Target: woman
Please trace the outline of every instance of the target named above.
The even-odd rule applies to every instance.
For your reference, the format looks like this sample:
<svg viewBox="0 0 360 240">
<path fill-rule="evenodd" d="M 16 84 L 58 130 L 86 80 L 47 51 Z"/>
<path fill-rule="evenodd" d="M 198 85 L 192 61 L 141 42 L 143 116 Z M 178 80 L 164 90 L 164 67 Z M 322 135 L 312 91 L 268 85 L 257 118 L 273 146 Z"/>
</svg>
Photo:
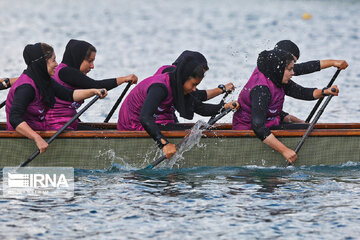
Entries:
<svg viewBox="0 0 360 240">
<path fill-rule="evenodd" d="M 225 84 L 220 84 L 217 88 L 205 90 L 201 90 L 195 89 L 197 90 L 191 94 L 196 97 L 200 100 L 202 101 L 206 101 L 211 99 L 223 93 L 228 92 L 235 90 L 234 84 L 230 82 L 224 85 Z M 199 61 L 203 61 L 207 66 L 207 60 L 202 56 L 204 55 L 199 55 L 198 52 L 191 51 L 187 50 L 185 50 L 175 61 L 172 65 L 165 65 L 159 68 L 154 75 L 161 74 L 170 71 L 177 66 L 177 65 L 183 58 L 188 56 L 199 57 Z"/>
<path fill-rule="evenodd" d="M 54 75 L 57 65 L 55 54 L 52 47 L 44 43 L 37 43 L 33 45 L 27 45 L 24 50 L 23 55 L 27 68 L 11 88 L 8 94 L 6 102 L 7 126 L 7 130 L 15 130 L 30 139 L 34 140 L 41 153 L 45 152 L 48 146 L 47 142 L 34 130 L 46 130 L 47 128 L 45 117 L 48 110 L 55 106 L 55 96 L 66 101 L 80 101 L 98 94 L 102 98 L 106 96 L 107 92 L 102 96 L 100 89 L 76 90 L 70 90 L 62 86 L 50 77 Z"/>
<path fill-rule="evenodd" d="M 53 78 L 60 84 L 69 89 L 80 89 L 103 88 L 110 90 L 125 82 L 137 83 L 138 78 L 133 74 L 127 76 L 101 80 L 94 80 L 85 75 L 94 68 L 94 62 L 96 55 L 96 49 L 89 42 L 72 39 L 68 42 L 65 50 L 61 64 L 59 64 L 55 71 Z M 58 130 L 76 114 L 76 109 L 80 107 L 83 102 L 72 102 L 66 101 L 56 98 L 56 102 L 54 108 L 50 109 L 46 116 L 48 126 L 48 130 Z M 78 129 L 78 120 L 76 120 L 67 129 Z M 80 129 L 85 129 L 84 127 Z"/>
<path fill-rule="evenodd" d="M 228 92 L 235 90 L 234 84 L 230 82 L 224 85 L 220 84 L 217 88 L 205 90 L 200 90 L 196 89 L 196 91 L 191 93 L 192 96 L 195 97 L 201 101 L 206 101 L 211 99 L 223 93 Z M 205 57 L 201 54 L 197 52 L 193 51 L 186 50 L 181 53 L 181 54 L 175 61 L 172 65 L 165 65 L 159 68 L 154 75 L 162 74 L 168 72 L 172 71 L 179 63 L 182 60 L 186 57 L 190 56 L 196 58 L 205 65 L 207 65 L 207 61 Z M 174 114 L 171 114 L 161 115 L 157 117 L 156 122 L 160 124 L 173 123 L 173 122 L 178 123 L 178 121 L 174 110 Z"/>
<path fill-rule="evenodd" d="M 314 88 L 305 88 L 293 82 L 291 78 L 294 74 L 294 57 L 288 52 L 277 49 L 275 50 L 260 52 L 257 62 L 257 66 L 249 80 L 240 93 L 238 100 L 242 108 L 233 115 L 233 130 L 246 130 L 253 129 L 257 137 L 269 146 L 278 151 L 292 164 L 297 158 L 297 154 L 292 150 L 288 148 L 283 144 L 271 133 L 269 128 L 280 127 L 284 116 L 282 116 L 282 109 L 285 95 L 304 100 L 314 100 L 331 94 L 337 96 L 339 91 L 336 85 L 329 88 L 318 89 Z M 337 92 L 332 92 L 330 88 L 335 88 Z M 303 122 L 302 120 L 297 122 Z"/>
<path fill-rule="evenodd" d="M 315 60 L 297 64 L 294 65 L 294 74 L 295 76 L 313 73 L 314 72 L 331 67 L 335 67 L 342 70 L 347 68 L 348 67 L 348 63 L 344 60 L 337 60 L 328 59 L 324 60 Z M 292 54 L 294 58 L 294 61 L 297 62 L 300 56 L 300 51 L 297 45 L 291 41 L 289 40 L 282 40 L 275 44 L 274 50 L 275 49 L 280 49 L 288 52 Z"/>
<path fill-rule="evenodd" d="M 325 60 L 315 60 L 302 63 L 296 63 L 300 56 L 300 51 L 297 45 L 293 42 L 289 40 L 282 40 L 275 44 L 274 49 L 278 49 L 283 50 L 292 54 L 294 58 L 295 65 L 294 66 L 294 76 L 309 74 L 324 69 L 331 67 L 336 67 L 341 70 L 348 68 L 348 63 L 344 60 L 333 60 L 329 59 Z M 288 114 L 288 113 L 283 111 L 282 114 L 284 117 L 284 122 L 305 122 L 292 115 Z"/>
<path fill-rule="evenodd" d="M 200 61 L 198 57 L 188 56 L 179 62 L 179 64 L 172 71 L 161 74 L 155 75 L 144 80 L 135 87 L 129 94 L 122 105 L 119 114 L 117 129 L 121 131 L 124 130 L 146 130 L 149 134 L 157 143 L 168 159 L 176 153 L 176 148 L 174 144 L 169 143 L 165 137 L 161 133 L 160 129 L 166 129 L 170 126 L 173 130 L 177 125 L 172 122 L 167 122 L 165 126 L 159 125 L 155 122 L 159 115 L 173 114 L 173 107 L 177 110 L 182 118 L 191 119 L 195 113 L 205 116 L 210 116 L 215 114 L 223 108 L 233 108 L 232 103 L 214 105 L 212 104 L 205 104 L 190 94 L 196 90 L 196 86 L 202 81 L 205 72 L 208 68 L 204 61 Z"/>
</svg>

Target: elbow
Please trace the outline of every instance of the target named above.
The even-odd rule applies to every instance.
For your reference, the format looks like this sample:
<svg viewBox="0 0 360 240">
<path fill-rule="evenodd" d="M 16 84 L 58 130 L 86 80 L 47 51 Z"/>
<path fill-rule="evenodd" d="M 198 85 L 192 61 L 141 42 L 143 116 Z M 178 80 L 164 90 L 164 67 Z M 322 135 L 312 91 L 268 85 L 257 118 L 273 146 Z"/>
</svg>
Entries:
<svg viewBox="0 0 360 240">
<path fill-rule="evenodd" d="M 265 127 L 265 126 L 264 122 L 259 120 L 260 119 L 253 119 L 251 122 L 252 129 L 253 129 L 255 133 L 257 132 L 264 127 Z"/>
<path fill-rule="evenodd" d="M 265 125 L 262 121 L 252 121 L 251 125 L 254 132 L 257 137 L 258 138 L 262 141 L 264 141 L 268 135 L 269 135 L 270 131 Z"/>
<path fill-rule="evenodd" d="M 16 128 L 21 122 L 20 123 L 17 119 L 16 121 L 13 117 L 12 118 L 10 114 L 9 121 L 10 125 L 14 128 L 12 129 L 16 129 Z"/>
</svg>

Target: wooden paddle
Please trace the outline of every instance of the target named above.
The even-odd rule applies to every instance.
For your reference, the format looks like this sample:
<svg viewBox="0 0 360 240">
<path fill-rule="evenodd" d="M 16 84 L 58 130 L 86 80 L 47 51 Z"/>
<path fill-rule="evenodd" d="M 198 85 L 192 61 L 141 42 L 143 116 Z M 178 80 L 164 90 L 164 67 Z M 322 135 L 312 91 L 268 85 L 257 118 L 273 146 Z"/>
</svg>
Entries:
<svg viewBox="0 0 360 240">
<path fill-rule="evenodd" d="M 130 87 L 132 83 L 130 80 L 122 93 L 116 102 L 113 107 L 110 111 L 108 115 L 104 121 L 104 123 L 107 123 L 110 119 L 117 108 L 121 102 L 126 93 Z"/>
<path fill-rule="evenodd" d="M 0 105 L 0 109 L 6 105 L 6 100 L 4 100 Z"/>
<path fill-rule="evenodd" d="M 78 118 L 92 105 L 101 97 L 98 95 L 97 95 L 84 107 L 75 115 L 60 129 L 46 142 L 49 144 L 56 139 L 55 138 L 59 135 L 70 125 Z M 19 165 L 19 167 L 24 167 L 26 166 L 41 153 L 39 149 L 33 153 L 26 161 Z M 100 93 L 105 94 L 105 91 L 103 90 L 100 91 L 102 92 Z"/>
<path fill-rule="evenodd" d="M 223 117 L 233 110 L 232 108 L 229 108 L 227 109 L 221 113 L 216 117 L 208 122 L 206 127 L 204 128 L 206 129 L 210 128 L 210 127 Z M 161 157 L 152 163 L 150 164 L 145 168 L 143 169 L 152 169 L 166 159 L 167 159 L 166 156 L 163 156 Z M 187 136 L 177 145 L 176 149 L 177 148 L 178 149 L 184 141 L 185 140 Z M 236 105 L 234 102 L 233 104 L 234 108 Z"/>
<path fill-rule="evenodd" d="M 328 96 L 325 102 L 317 113 L 314 119 L 308 128 L 306 132 L 299 143 L 294 151 L 297 153 L 298 153 L 305 141 L 313 129 L 315 125 L 324 111 L 324 110 L 327 106 L 331 99 L 332 99 L 333 95 L 329 95 L 331 96 Z M 336 89 L 334 88 L 331 89 L 332 92 L 336 92 Z M 289 162 L 288 161 L 288 166 L 291 165 L 293 165 Z"/>
<path fill-rule="evenodd" d="M 314 107 L 305 121 L 307 123 L 309 123 L 311 119 L 315 113 L 322 102 L 324 98 L 325 97 L 323 97 L 319 99 Z M 339 69 L 338 69 L 328 84 L 327 87 L 328 88 L 332 86 L 335 80 L 339 74 L 341 70 Z"/>
</svg>

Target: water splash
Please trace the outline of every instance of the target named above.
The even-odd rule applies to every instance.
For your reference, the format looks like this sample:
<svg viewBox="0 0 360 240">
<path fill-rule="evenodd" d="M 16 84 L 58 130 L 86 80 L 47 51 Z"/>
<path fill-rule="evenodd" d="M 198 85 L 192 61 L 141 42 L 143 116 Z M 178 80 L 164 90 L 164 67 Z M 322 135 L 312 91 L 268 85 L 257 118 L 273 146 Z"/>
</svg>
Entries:
<svg viewBox="0 0 360 240">
<path fill-rule="evenodd" d="M 96 156 L 94 156 L 100 160 L 98 161 L 102 161 L 109 160 L 110 162 L 110 164 L 108 168 L 107 168 L 103 170 L 110 171 L 114 171 L 115 169 L 120 170 L 132 170 L 136 169 L 136 168 L 126 162 L 123 158 L 116 156 L 116 154 L 114 150 L 112 149 L 108 149 L 110 150 L 103 151 L 99 150 L 99 154 Z"/>
<path fill-rule="evenodd" d="M 198 148 L 199 147 L 203 147 L 207 146 L 204 144 L 200 144 L 200 140 L 202 135 L 202 133 L 206 128 L 210 127 L 207 123 L 201 120 L 200 120 L 195 123 L 195 124 L 190 130 L 188 134 L 184 138 L 181 143 L 177 145 L 177 151 L 175 155 L 170 159 L 166 165 L 168 167 L 173 168 L 174 165 L 179 163 L 180 161 L 184 160 L 183 154 L 186 152 L 190 151 L 196 144 Z"/>
</svg>

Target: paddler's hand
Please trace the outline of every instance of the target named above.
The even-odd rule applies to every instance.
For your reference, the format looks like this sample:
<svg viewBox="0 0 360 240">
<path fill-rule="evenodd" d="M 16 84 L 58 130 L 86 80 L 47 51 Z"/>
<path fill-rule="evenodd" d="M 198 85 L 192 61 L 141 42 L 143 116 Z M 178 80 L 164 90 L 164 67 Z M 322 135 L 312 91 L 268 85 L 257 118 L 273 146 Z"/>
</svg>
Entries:
<svg viewBox="0 0 360 240">
<path fill-rule="evenodd" d="M 227 109 L 231 108 L 232 109 L 236 109 L 234 108 L 238 109 L 240 108 L 240 104 L 236 101 L 234 101 L 224 104 L 224 108 Z"/>
<path fill-rule="evenodd" d="M 176 145 L 174 144 L 169 143 L 165 145 L 162 149 L 163 152 L 167 159 L 170 159 L 176 152 Z"/>
<path fill-rule="evenodd" d="M 295 162 L 298 156 L 295 151 L 294 151 L 291 149 L 287 148 L 282 152 L 281 153 L 288 162 L 292 164 Z"/>
<path fill-rule="evenodd" d="M 325 96 L 331 95 L 338 96 L 339 90 L 337 86 L 338 85 L 334 85 L 328 88 L 323 91 L 325 94 Z"/>
<path fill-rule="evenodd" d="M 231 92 L 235 90 L 235 88 L 232 82 L 225 84 L 226 93 L 227 92 Z"/>
<path fill-rule="evenodd" d="M 119 85 L 123 83 L 131 82 L 133 84 L 137 84 L 138 78 L 135 74 L 130 74 L 130 75 L 123 77 L 118 77 L 117 80 L 117 84 Z"/>
<path fill-rule="evenodd" d="M 39 134 L 34 140 L 39 150 L 40 150 L 40 154 L 44 153 L 47 149 L 48 148 L 48 144 Z"/>
<path fill-rule="evenodd" d="M 346 69 L 348 67 L 348 63 L 344 60 L 334 60 L 333 66 L 338 68 L 340 70 Z"/>
<path fill-rule="evenodd" d="M 95 95 L 96 95 L 100 96 L 101 99 L 105 98 L 107 95 L 107 90 L 105 89 L 95 89 Z"/>
</svg>

